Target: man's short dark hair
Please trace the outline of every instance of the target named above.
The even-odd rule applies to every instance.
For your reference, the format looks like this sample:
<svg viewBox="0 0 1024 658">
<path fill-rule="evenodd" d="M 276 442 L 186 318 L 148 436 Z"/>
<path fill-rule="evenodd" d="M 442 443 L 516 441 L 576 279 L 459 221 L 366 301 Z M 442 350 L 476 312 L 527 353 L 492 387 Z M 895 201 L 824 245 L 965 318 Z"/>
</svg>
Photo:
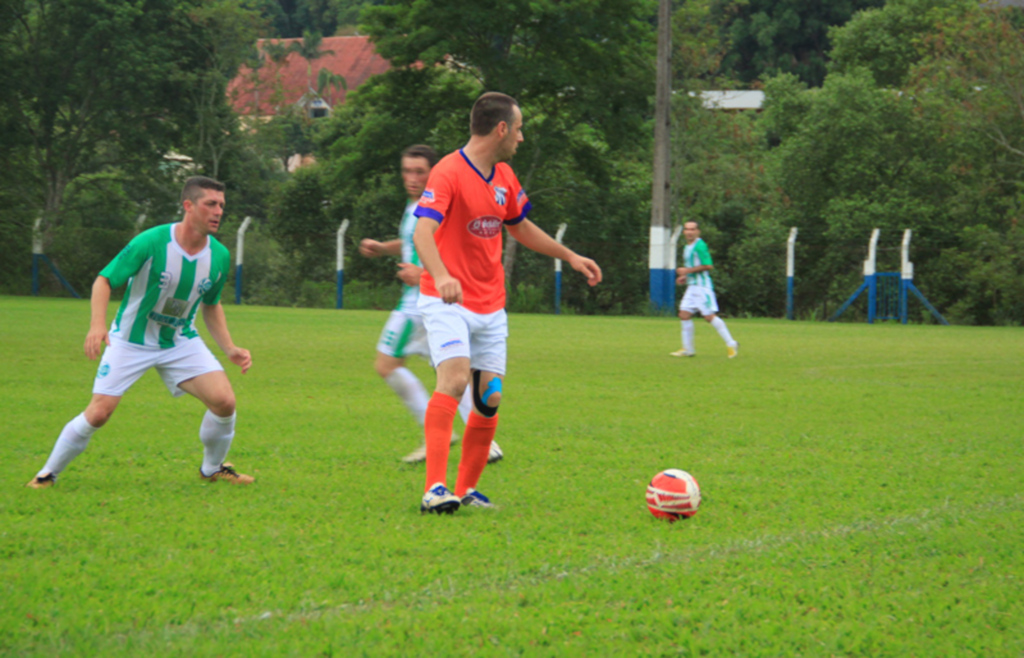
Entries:
<svg viewBox="0 0 1024 658">
<path fill-rule="evenodd" d="M 195 204 L 203 194 L 203 190 L 213 190 L 222 192 L 226 189 L 224 183 L 208 177 L 202 176 L 194 176 L 187 179 L 183 187 L 181 194 L 181 200 L 182 204 L 186 199 Z"/>
<path fill-rule="evenodd" d="M 490 134 L 499 123 L 503 121 L 511 128 L 514 117 L 514 107 L 518 106 L 517 101 L 510 96 L 499 92 L 487 92 L 480 96 L 474 104 L 471 112 L 470 125 L 471 134 L 483 136 Z"/>
<path fill-rule="evenodd" d="M 405 149 L 402 154 L 402 158 L 421 158 L 426 159 L 431 169 L 437 163 L 438 159 L 436 151 L 428 145 L 417 144 L 419 145 L 413 145 Z"/>
</svg>

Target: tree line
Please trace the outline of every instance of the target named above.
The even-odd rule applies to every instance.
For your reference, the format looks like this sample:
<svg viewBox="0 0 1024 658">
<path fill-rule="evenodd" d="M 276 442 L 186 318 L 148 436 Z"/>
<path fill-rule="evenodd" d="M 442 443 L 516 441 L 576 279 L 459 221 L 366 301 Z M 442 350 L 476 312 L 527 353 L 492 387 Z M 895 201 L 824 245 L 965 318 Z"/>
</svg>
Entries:
<svg viewBox="0 0 1024 658">
<path fill-rule="evenodd" d="M 647 271 L 656 8 L 655 0 L 537 0 L 533 2 L 280 0 L 0 0 L 0 154 L 7 165 L 0 170 L 0 293 L 26 294 L 33 227 L 52 258 L 80 291 L 136 230 L 175 218 L 177 181 L 193 170 L 226 180 L 230 211 L 221 236 L 227 246 L 245 215 L 256 219 L 246 246 L 246 300 L 253 303 L 329 306 L 333 303 L 334 233 L 343 219 L 351 219 L 348 241 L 394 236 L 404 203 L 398 171 L 398 154 L 411 143 L 427 143 L 446 153 L 464 143 L 471 101 L 483 90 L 498 89 L 519 98 L 526 118 L 525 141 L 513 165 L 534 201 L 533 220 L 549 231 L 567 222 L 566 242 L 601 263 L 610 276 L 597 290 L 565 277 L 563 313 L 648 313 Z M 796 304 L 799 317 L 824 319 L 857 287 L 870 229 L 883 228 L 879 269 L 896 271 L 901 230 L 912 228 L 916 284 L 951 322 L 1016 325 L 1024 320 L 1024 239 L 1018 224 L 1024 144 L 1024 48 L 1021 11 L 958 0 L 902 0 L 829 3 L 812 9 L 792 0 L 694 0 L 673 4 L 673 219 L 699 221 L 716 259 L 716 287 L 725 314 L 782 317 L 785 308 L 784 247 L 790 226 L 799 227 Z M 270 122 L 252 122 L 233 114 L 224 91 L 243 63 L 258 69 L 282 54 L 254 48 L 258 36 L 304 36 L 305 55 L 315 59 L 319 34 L 368 34 L 393 69 L 350 92 L 329 118 L 315 120 L 284 106 Z M 554 276 L 550 262 L 505 240 L 512 310 L 549 312 Z M 388 308 L 398 296 L 393 264 L 351 256 L 347 268 L 346 306 Z M 703 107 L 701 90 L 760 88 L 767 98 L 761 113 L 727 113 Z M 295 151 L 314 155 L 317 163 L 288 175 L 283 164 Z"/>
</svg>

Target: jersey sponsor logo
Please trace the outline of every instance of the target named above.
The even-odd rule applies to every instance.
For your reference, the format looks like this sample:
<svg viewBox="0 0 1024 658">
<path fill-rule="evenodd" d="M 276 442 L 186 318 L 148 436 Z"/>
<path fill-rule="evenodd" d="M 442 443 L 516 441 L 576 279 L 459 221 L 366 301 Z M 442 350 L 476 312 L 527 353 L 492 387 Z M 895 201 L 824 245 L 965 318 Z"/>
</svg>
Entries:
<svg viewBox="0 0 1024 658">
<path fill-rule="evenodd" d="M 501 219 L 495 216 L 483 216 L 470 221 L 467 226 L 468 231 L 474 236 L 485 239 L 490 239 L 500 235 L 502 223 Z"/>
<path fill-rule="evenodd" d="M 420 204 L 428 204 L 432 203 L 435 199 L 434 192 L 430 189 L 426 189 L 422 194 L 420 200 Z"/>
<path fill-rule="evenodd" d="M 204 295 L 211 290 L 214 284 L 212 280 L 208 278 L 204 278 L 197 286 L 197 290 L 200 295 Z"/>
<path fill-rule="evenodd" d="M 171 284 L 173 280 L 173 275 L 167 271 L 163 271 L 160 275 L 160 280 L 158 285 L 160 289 L 167 289 Z"/>
<path fill-rule="evenodd" d="M 525 196 L 526 195 L 525 190 L 521 189 L 520 189 L 517 195 L 517 201 L 521 202 L 522 200 Z"/>
<path fill-rule="evenodd" d="M 168 298 L 165 302 L 161 312 L 162 315 L 173 317 L 183 317 L 186 313 L 188 308 L 188 304 L 187 300 L 181 300 L 174 298 Z"/>
<path fill-rule="evenodd" d="M 178 328 L 184 327 L 188 325 L 189 321 L 187 318 L 179 317 L 175 317 L 152 311 L 147 315 L 149 320 L 156 322 L 159 324 L 171 327 Z"/>
<path fill-rule="evenodd" d="M 499 187 L 495 186 L 495 200 L 497 204 L 503 206 L 506 202 L 507 188 Z"/>
</svg>

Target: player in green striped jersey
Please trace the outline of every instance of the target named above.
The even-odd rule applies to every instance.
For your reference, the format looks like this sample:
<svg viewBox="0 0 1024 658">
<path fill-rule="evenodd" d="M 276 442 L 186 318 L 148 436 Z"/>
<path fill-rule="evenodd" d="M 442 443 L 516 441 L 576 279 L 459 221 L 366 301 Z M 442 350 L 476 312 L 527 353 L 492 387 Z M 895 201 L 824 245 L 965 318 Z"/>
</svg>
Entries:
<svg viewBox="0 0 1024 658">
<path fill-rule="evenodd" d="M 416 355 L 429 359 L 429 348 L 426 341 L 426 332 L 418 305 L 420 276 L 423 270 L 413 245 L 413 234 L 418 218 L 412 214 L 426 186 L 430 171 L 438 159 L 434 149 L 425 145 L 413 145 L 404 150 L 401 159 L 401 173 L 408 201 L 399 229 L 399 238 L 383 242 L 364 238 L 360 243 L 360 254 L 365 257 L 398 256 L 401 260 L 397 276 L 403 283 L 402 297 L 388 318 L 377 345 L 377 352 L 374 365 L 377 372 L 400 399 L 419 424 L 423 425 L 429 398 L 426 388 L 418 377 L 405 366 L 407 357 Z M 426 461 L 425 447 L 421 446 L 401 459 L 408 464 Z M 468 390 L 460 404 L 463 421 L 467 418 L 472 405 L 472 397 Z M 493 462 L 504 458 L 500 447 L 492 442 L 489 461 Z M 453 433 L 452 443 L 458 442 L 459 436 Z"/>
<path fill-rule="evenodd" d="M 249 484 L 254 478 L 236 472 L 225 459 L 235 432 L 235 395 L 225 372 L 194 329 L 194 318 L 200 306 L 209 333 L 228 358 L 245 373 L 253 363 L 249 351 L 233 344 L 219 298 L 228 277 L 230 261 L 227 249 L 213 237 L 219 227 L 224 207 L 224 184 L 207 177 L 189 177 L 182 191 L 183 220 L 179 223 L 154 227 L 135 237 L 110 264 L 101 271 L 92 287 L 90 328 L 85 339 L 84 352 L 92 360 L 103 354 L 93 387 L 93 396 L 87 408 L 64 427 L 45 466 L 27 486 L 38 488 L 52 486 L 65 467 L 86 448 L 94 432 L 109 420 L 126 391 L 151 367 L 156 369 L 171 393 L 177 397 L 189 392 L 208 407 L 198 432 L 205 451 L 199 475 L 205 480 Z M 127 284 L 127 291 L 108 331 L 106 316 L 112 289 Z"/>
<path fill-rule="evenodd" d="M 700 237 L 698 222 L 685 222 L 683 232 L 687 243 L 683 254 L 684 266 L 677 269 L 677 284 L 687 283 L 687 287 L 679 307 L 679 316 L 682 322 L 682 349 L 671 353 L 672 356 L 685 357 L 695 356 L 694 338 L 695 328 L 692 320 L 693 314 L 698 313 L 712 325 L 726 343 L 728 357 L 732 358 L 738 355 L 738 344 L 732 337 L 724 321 L 717 316 L 718 306 L 710 273 L 713 268 L 713 262 L 706 243 Z"/>
</svg>

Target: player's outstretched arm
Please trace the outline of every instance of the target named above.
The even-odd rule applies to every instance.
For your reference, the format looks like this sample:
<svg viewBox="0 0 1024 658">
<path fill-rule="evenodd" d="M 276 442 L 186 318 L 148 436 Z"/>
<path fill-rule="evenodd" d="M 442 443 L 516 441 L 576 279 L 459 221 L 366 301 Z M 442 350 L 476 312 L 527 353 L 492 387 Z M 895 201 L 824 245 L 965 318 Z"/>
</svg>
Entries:
<svg viewBox="0 0 1024 658">
<path fill-rule="evenodd" d="M 401 256 L 402 243 L 400 239 L 383 242 L 366 238 L 361 241 L 359 247 L 359 252 L 362 256 L 370 258 L 385 256 Z"/>
<path fill-rule="evenodd" d="M 104 345 L 110 345 L 107 321 L 107 311 L 111 294 L 111 288 L 108 278 L 99 275 L 93 283 L 90 305 L 91 311 L 90 327 L 85 340 L 84 348 L 85 354 L 89 359 L 94 360 L 99 356 Z"/>
<path fill-rule="evenodd" d="M 564 260 L 575 270 L 581 273 L 587 278 L 589 285 L 594 286 L 601 282 L 603 275 L 600 268 L 595 261 L 578 254 L 558 242 L 527 218 L 516 224 L 508 226 L 509 233 L 523 245 L 532 250 L 547 256 Z"/>
<path fill-rule="evenodd" d="M 249 350 L 239 347 L 234 344 L 227 327 L 226 318 L 221 303 L 213 305 L 202 304 L 203 317 L 207 328 L 216 343 L 232 362 L 240 368 L 244 375 L 253 363 Z"/>
</svg>

